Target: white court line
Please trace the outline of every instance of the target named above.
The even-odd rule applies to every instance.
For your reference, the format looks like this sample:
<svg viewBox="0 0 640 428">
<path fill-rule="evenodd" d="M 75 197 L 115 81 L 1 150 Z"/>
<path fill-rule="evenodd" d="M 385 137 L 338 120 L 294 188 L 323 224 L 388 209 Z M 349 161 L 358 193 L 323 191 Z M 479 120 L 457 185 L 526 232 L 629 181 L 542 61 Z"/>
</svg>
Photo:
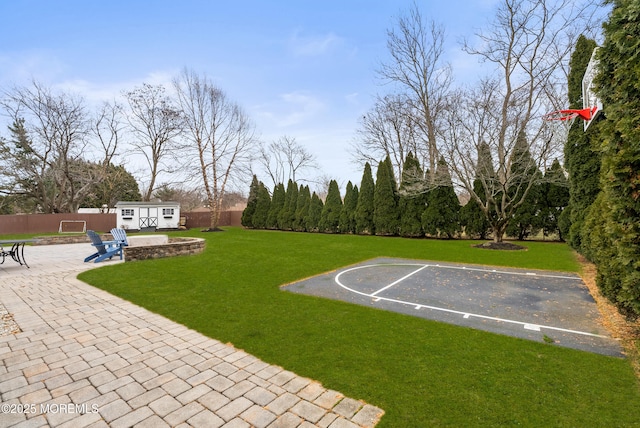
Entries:
<svg viewBox="0 0 640 428">
<path fill-rule="evenodd" d="M 432 306 L 411 302 L 378 296 L 376 294 L 427 267 L 452 268 L 456 269 L 455 267 L 434 265 L 428 265 L 405 263 L 395 263 L 391 264 L 373 264 L 354 267 L 343 271 L 337 274 L 334 280 L 341 287 L 351 292 L 371 298 L 376 302 L 381 300 L 413 306 L 417 309 L 424 308 L 454 314 L 461 315 L 466 319 L 473 317 L 483 319 L 519 325 L 528 330 L 540 331 L 541 328 L 568 333 L 601 338 L 608 338 L 607 336 L 557 327 L 533 324 L 519 321 L 476 314 Z M 372 294 L 362 292 L 351 288 L 345 285 L 340 281 L 340 277 L 345 273 L 361 269 L 381 266 L 421 266 L 421 268 L 385 287 Z M 576 279 L 575 277 L 565 277 L 549 275 L 537 275 L 540 276 L 557 278 Z M 480 269 L 468 268 L 465 270 L 476 270 L 492 272 L 497 272 Z M 511 272 L 498 272 L 519 275 L 527 275 Z M 463 269 L 459 267 L 457 269 Z"/>
<path fill-rule="evenodd" d="M 418 269 L 393 282 L 390 284 L 378 290 L 371 294 L 371 296 L 374 296 L 379 293 L 386 290 L 391 287 L 410 277 L 415 274 L 419 272 L 427 267 L 429 267 L 429 265 L 424 265 Z"/>
</svg>

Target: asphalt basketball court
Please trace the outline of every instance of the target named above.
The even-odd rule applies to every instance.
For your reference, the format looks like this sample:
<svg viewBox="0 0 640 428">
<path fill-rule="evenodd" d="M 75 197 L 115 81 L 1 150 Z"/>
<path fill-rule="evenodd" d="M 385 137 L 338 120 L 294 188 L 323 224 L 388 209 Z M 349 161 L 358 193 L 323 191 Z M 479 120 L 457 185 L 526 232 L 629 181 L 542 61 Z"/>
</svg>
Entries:
<svg viewBox="0 0 640 428">
<path fill-rule="evenodd" d="M 564 272 L 539 271 L 388 258 L 379 258 L 283 286 L 286 291 L 340 300 L 438 321 L 541 342 L 607 355 L 622 357 L 622 349 L 600 322 L 597 307 L 586 286 L 578 275 Z"/>
</svg>

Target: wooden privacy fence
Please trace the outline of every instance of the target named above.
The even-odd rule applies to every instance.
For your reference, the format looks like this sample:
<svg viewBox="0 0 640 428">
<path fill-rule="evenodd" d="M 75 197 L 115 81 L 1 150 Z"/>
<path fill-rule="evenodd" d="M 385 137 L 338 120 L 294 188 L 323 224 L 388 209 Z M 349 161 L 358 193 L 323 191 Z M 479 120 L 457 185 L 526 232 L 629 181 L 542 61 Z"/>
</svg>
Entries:
<svg viewBox="0 0 640 428">
<path fill-rule="evenodd" d="M 104 232 L 117 226 L 116 214 L 88 214 L 68 213 L 66 214 L 35 214 L 13 215 L 0 215 L 0 234 L 52 233 L 58 233 L 62 222 L 64 231 L 82 232 L 86 221 L 86 230 L 94 230 Z M 210 223 L 210 217 L 208 212 L 182 212 L 181 216 L 186 218 L 186 228 L 208 227 Z M 226 211 L 221 213 L 220 226 L 240 226 L 241 211 Z"/>
</svg>

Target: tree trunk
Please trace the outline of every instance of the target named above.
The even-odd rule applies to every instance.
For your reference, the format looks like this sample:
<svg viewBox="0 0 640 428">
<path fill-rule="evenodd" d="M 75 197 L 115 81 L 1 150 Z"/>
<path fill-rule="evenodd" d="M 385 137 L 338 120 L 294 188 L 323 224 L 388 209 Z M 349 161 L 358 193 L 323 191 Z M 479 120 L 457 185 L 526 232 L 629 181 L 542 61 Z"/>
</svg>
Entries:
<svg viewBox="0 0 640 428">
<path fill-rule="evenodd" d="M 503 242 L 503 240 L 506 229 L 507 224 L 502 222 L 495 224 L 492 225 L 493 241 L 495 243 L 499 243 Z"/>
</svg>

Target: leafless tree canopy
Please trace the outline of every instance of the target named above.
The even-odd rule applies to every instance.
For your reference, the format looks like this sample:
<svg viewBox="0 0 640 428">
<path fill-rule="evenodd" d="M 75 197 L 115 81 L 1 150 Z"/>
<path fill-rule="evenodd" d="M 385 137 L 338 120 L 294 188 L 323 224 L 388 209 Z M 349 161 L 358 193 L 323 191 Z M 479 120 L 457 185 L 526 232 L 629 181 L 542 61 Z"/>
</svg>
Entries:
<svg viewBox="0 0 640 428">
<path fill-rule="evenodd" d="M 493 76 L 482 80 L 474 87 L 452 93 L 446 115 L 443 140 L 443 150 L 455 179 L 483 210 L 491 222 L 495 240 L 500 240 L 513 213 L 524 201 L 529 190 L 541 177 L 535 174 L 524 175 L 523 171 L 535 168 L 543 171 L 552 156 L 561 154 L 563 141 L 553 136 L 542 116 L 556 106 L 566 105 L 566 78 L 563 71 L 581 25 L 584 26 L 592 4 L 578 5 L 573 1 L 536 0 L 532 1 L 504 0 L 499 7 L 493 23 L 488 30 L 478 34 L 479 41 L 476 47 L 467 42 L 464 47 L 469 54 L 479 57 L 485 64 L 492 65 L 495 72 Z M 487 150 L 493 168 L 478 168 L 482 163 L 477 155 Z M 530 156 L 526 158 L 529 165 L 513 168 L 523 159 L 519 144 L 524 144 Z M 482 180 L 484 194 L 477 194 L 472 187 L 475 178 Z"/>
<path fill-rule="evenodd" d="M 200 76 L 186 69 L 174 82 L 179 104 L 184 116 L 186 132 L 185 137 L 188 143 L 183 154 L 186 158 L 192 160 L 194 165 L 198 165 L 198 174 L 201 176 L 211 214 L 211 230 L 217 227 L 224 197 L 228 187 L 234 180 L 243 178 L 249 172 L 255 143 L 254 128 L 248 117 L 240 107 L 228 99 L 222 90 L 217 87 L 204 76 Z"/>
<path fill-rule="evenodd" d="M 373 108 L 362 117 L 358 131 L 358 143 L 354 147 L 354 155 L 363 165 L 367 162 L 374 165 L 388 156 L 393 163 L 395 178 L 401 177 L 404 162 L 408 153 L 412 152 L 424 165 L 424 159 L 429 159 L 429 150 L 424 146 L 421 136 L 421 132 L 416 123 L 417 112 L 413 104 L 406 96 L 394 94 L 376 98 Z"/>
<path fill-rule="evenodd" d="M 155 188 L 157 178 L 162 172 L 172 172 L 169 162 L 177 147 L 177 138 L 182 131 L 183 121 L 181 113 L 173 104 L 172 99 L 165 94 L 165 88 L 161 85 L 154 86 L 146 83 L 139 87 L 125 93 L 129 108 L 127 117 L 130 128 L 135 137 L 132 143 L 134 151 L 143 156 L 149 168 L 149 181 L 142 199 L 149 201 Z"/>
<path fill-rule="evenodd" d="M 5 92 L 1 104 L 5 113 L 13 124 L 14 142 L 4 141 L 2 149 L 2 173 L 13 178 L 11 182 L 15 184 L 27 179 L 31 180 L 28 186 L 32 194 L 37 194 L 40 204 L 37 209 L 47 212 L 67 212 L 76 210 L 79 202 L 88 193 L 90 186 L 99 178 L 94 175 L 98 172 L 92 168 L 86 168 L 82 162 L 84 152 L 88 145 L 88 135 L 90 131 L 90 123 L 83 99 L 64 93 L 55 93 L 35 80 L 30 87 L 17 87 Z"/>
<path fill-rule="evenodd" d="M 438 155 L 438 123 L 452 80 L 451 67 L 443 60 L 444 52 L 445 32 L 443 27 L 432 21 L 428 22 L 422 15 L 417 5 L 413 4 L 407 15 L 398 18 L 397 27 L 387 32 L 387 47 L 392 60 L 383 64 L 378 72 L 384 81 L 394 84 L 401 93 L 405 94 L 415 114 L 413 118 L 417 132 L 407 138 L 421 138 L 428 155 L 428 167 L 432 178 L 435 172 Z"/>
<path fill-rule="evenodd" d="M 443 62 L 444 30 L 434 23 L 428 23 L 414 4 L 406 16 L 401 16 L 393 30 L 388 31 L 388 49 L 392 59 L 379 70 L 380 76 L 402 95 L 378 96 L 374 107 L 362 120 L 356 154 L 363 161 L 389 155 L 398 169 L 409 148 L 420 158 L 428 155 L 429 176 L 402 191 L 409 193 L 424 192 L 438 185 L 434 177 L 436 161 L 441 154 L 446 159 L 455 185 L 481 206 L 492 225 L 495 239 L 500 240 L 513 213 L 524 201 L 530 188 L 540 179 L 540 174 L 522 174 L 536 168 L 542 171 L 557 157 L 562 155 L 563 129 L 549 127 L 542 119 L 543 114 L 566 105 L 566 79 L 569 56 L 579 33 L 592 29 L 594 12 L 599 6 L 595 0 L 501 0 L 490 25 L 478 33 L 475 39 L 463 42 L 463 49 L 488 67 L 488 76 L 469 86 L 453 88 L 450 67 Z M 483 194 L 475 193 L 473 183 L 476 178 L 483 182 Z M 486 152 L 485 160 L 480 162 L 478 152 Z M 477 167 L 491 161 L 491 169 Z M 407 99 L 408 107 L 398 101 Z"/>
<path fill-rule="evenodd" d="M 102 163 L 106 165 L 110 164 L 119 153 L 118 151 L 121 145 L 122 139 L 124 132 L 124 120 L 123 107 L 116 102 L 105 102 L 99 107 L 92 125 L 92 131 L 99 143 L 102 156 Z"/>
<path fill-rule="evenodd" d="M 262 144 L 260 148 L 260 152 L 257 160 L 259 164 L 271 178 L 274 186 L 280 183 L 287 183 L 289 179 L 295 182 L 309 181 L 301 178 L 300 174 L 318 168 L 314 155 L 308 151 L 305 147 L 298 143 L 294 137 L 284 135 L 277 140 L 270 143 L 268 145 Z"/>
</svg>

